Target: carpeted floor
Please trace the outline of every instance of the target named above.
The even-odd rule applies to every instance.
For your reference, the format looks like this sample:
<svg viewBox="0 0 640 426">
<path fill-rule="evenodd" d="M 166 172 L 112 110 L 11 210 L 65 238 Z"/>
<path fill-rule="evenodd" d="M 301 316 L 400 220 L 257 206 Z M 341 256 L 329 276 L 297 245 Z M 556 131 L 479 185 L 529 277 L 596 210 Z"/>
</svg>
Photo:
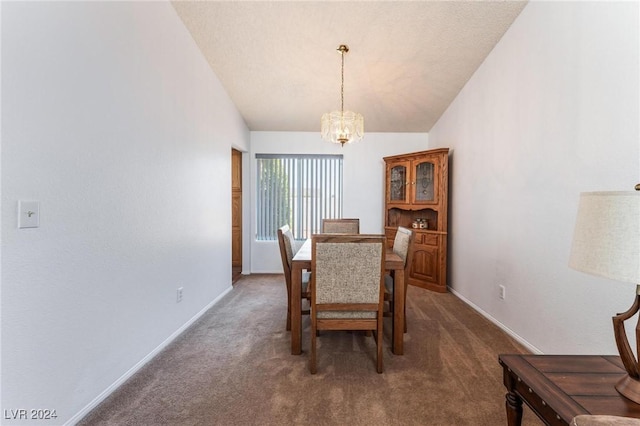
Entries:
<svg viewBox="0 0 640 426">
<path fill-rule="evenodd" d="M 318 374 L 311 376 L 308 371 L 309 317 L 303 317 L 303 355 L 290 355 L 290 333 L 285 331 L 286 293 L 283 275 L 254 275 L 242 278 L 226 296 L 180 337 L 85 418 L 79 425 L 456 425 L 490 426 L 506 424 L 502 372 L 497 360 L 499 353 L 523 353 L 527 352 L 500 330 L 451 294 L 439 294 L 410 286 L 408 293 L 408 332 L 405 336 L 405 356 L 394 356 L 389 349 L 390 333 L 385 331 L 384 374 L 377 374 L 375 368 L 375 344 L 372 338 L 357 332 L 323 332 L 319 338 L 318 357 Z M 537 418 L 525 407 L 523 426 L 539 425 Z M 390 319 L 385 319 L 385 330 L 391 330 Z"/>
</svg>

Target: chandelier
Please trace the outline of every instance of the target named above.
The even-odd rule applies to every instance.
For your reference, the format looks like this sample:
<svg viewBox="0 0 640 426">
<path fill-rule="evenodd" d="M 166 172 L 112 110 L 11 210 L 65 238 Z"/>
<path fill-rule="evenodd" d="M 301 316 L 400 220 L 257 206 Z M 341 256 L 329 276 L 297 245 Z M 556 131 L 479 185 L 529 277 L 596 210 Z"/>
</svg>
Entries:
<svg viewBox="0 0 640 426">
<path fill-rule="evenodd" d="M 344 110 L 344 56 L 349 50 L 348 45 L 341 45 L 336 49 L 341 55 L 342 66 L 341 69 L 341 107 L 339 111 L 333 111 L 322 115 L 321 120 L 321 135 L 324 140 L 334 143 L 339 143 L 343 146 L 348 143 L 362 139 L 364 135 L 364 119 L 362 115 L 358 113 Z"/>
</svg>

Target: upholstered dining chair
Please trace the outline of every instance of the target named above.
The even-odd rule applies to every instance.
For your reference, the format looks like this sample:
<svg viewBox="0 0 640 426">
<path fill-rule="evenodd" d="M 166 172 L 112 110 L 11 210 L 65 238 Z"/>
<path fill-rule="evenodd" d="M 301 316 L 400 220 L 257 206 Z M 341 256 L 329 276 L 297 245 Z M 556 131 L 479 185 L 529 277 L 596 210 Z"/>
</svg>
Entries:
<svg viewBox="0 0 640 426">
<path fill-rule="evenodd" d="M 397 230 L 393 245 L 393 251 L 403 259 L 404 263 L 404 304 L 405 308 L 404 317 L 404 332 L 407 333 L 406 306 L 406 297 L 408 284 L 409 274 L 411 268 L 413 256 L 413 245 L 415 234 L 412 230 L 399 226 Z M 388 309 L 385 313 L 385 316 L 389 316 L 393 318 L 394 309 L 394 283 L 395 277 L 391 274 L 385 274 L 385 300 L 388 304 Z"/>
<path fill-rule="evenodd" d="M 286 330 L 291 330 L 291 309 L 292 305 L 291 284 L 291 266 L 293 258 L 297 251 L 296 243 L 292 233 L 288 225 L 283 225 L 277 232 L 282 263 L 284 272 L 287 291 L 287 311 Z M 309 301 L 310 301 L 309 284 L 310 276 L 310 272 L 303 272 L 301 293 L 300 297 Z M 304 309 L 301 311 L 303 315 L 309 315 L 309 309 Z"/>
<path fill-rule="evenodd" d="M 336 233 L 355 234 L 359 234 L 359 219 L 355 218 L 350 218 L 346 219 L 322 219 L 322 233 Z"/>
<path fill-rule="evenodd" d="M 317 330 L 359 330 L 372 331 L 377 346 L 376 367 L 378 373 L 383 373 L 383 356 L 382 351 L 383 329 L 385 241 L 385 237 L 377 235 L 316 234 L 312 236 L 311 312 L 311 350 L 309 367 L 312 375 L 316 373 Z"/>
</svg>

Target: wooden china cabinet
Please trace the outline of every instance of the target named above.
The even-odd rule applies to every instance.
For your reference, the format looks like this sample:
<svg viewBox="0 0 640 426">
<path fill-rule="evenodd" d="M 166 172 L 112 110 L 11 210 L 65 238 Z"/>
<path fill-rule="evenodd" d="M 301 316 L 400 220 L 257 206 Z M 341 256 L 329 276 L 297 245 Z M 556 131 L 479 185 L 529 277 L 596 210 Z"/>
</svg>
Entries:
<svg viewBox="0 0 640 426">
<path fill-rule="evenodd" d="M 414 153 L 385 157 L 386 169 L 385 222 L 385 231 L 389 245 L 392 245 L 398 226 L 410 228 L 417 233 L 414 242 L 414 254 L 408 280 L 409 284 L 439 292 L 447 292 L 447 217 L 448 195 L 448 147 Z"/>
</svg>

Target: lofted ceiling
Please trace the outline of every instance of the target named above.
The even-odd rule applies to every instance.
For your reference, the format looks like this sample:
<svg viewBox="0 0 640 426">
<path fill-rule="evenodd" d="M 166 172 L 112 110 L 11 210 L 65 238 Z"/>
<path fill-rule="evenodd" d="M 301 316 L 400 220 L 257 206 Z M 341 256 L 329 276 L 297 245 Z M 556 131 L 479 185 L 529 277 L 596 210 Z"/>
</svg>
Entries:
<svg viewBox="0 0 640 426">
<path fill-rule="evenodd" d="M 340 109 L 340 55 L 336 49 L 341 44 L 347 44 L 351 50 L 345 56 L 344 108 L 364 114 L 365 132 L 428 132 L 490 52 L 525 6 L 526 1 L 473 1 L 172 1 L 173 6 L 252 131 L 319 131 L 321 114 Z"/>
</svg>

